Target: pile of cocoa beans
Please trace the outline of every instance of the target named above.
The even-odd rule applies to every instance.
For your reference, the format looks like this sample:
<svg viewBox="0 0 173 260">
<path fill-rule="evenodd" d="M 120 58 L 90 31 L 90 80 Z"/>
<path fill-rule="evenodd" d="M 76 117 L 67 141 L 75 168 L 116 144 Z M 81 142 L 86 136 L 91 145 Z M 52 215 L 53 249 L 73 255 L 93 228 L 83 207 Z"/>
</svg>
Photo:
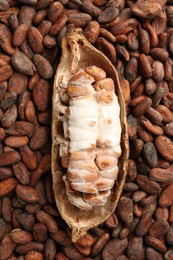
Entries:
<svg viewBox="0 0 173 260">
<path fill-rule="evenodd" d="M 43 259 L 50 260 L 102 260 L 163 260 L 173 260 L 173 72 L 173 0 L 37 0 L 0 0 L 0 260 L 39 260 Z M 76 30 L 83 33 L 89 42 L 105 54 L 117 68 L 126 104 L 130 147 L 130 155 L 127 179 L 117 209 L 110 218 L 101 225 L 91 230 L 82 238 L 72 244 L 70 230 L 60 216 L 55 204 L 52 187 L 51 168 L 51 100 L 54 76 L 61 54 L 61 45 L 62 39 L 66 32 L 68 24 L 73 24 Z"/>
</svg>

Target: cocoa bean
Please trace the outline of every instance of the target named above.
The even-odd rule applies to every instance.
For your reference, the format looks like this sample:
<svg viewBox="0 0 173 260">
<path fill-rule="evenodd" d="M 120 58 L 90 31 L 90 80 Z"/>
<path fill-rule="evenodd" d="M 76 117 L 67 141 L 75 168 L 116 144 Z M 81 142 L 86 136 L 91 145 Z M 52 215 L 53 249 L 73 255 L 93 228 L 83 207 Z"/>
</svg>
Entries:
<svg viewBox="0 0 173 260">
<path fill-rule="evenodd" d="M 141 189 L 142 189 L 149 194 L 156 194 L 160 193 L 161 189 L 159 184 L 153 181 L 149 180 L 150 179 L 146 176 L 142 175 L 138 175 L 137 178 L 137 182 Z"/>
<path fill-rule="evenodd" d="M 50 79 L 53 75 L 53 69 L 51 65 L 43 56 L 39 54 L 35 54 L 33 58 L 33 61 L 35 65 L 40 76 L 45 79 Z"/>
<path fill-rule="evenodd" d="M 53 234 L 57 232 L 58 228 L 57 224 L 53 218 L 54 217 L 52 217 L 48 214 L 45 212 L 41 210 L 37 212 L 36 216 L 39 222 L 44 224 L 47 228 L 49 232 L 53 233 Z"/>
<path fill-rule="evenodd" d="M 36 223 L 33 227 L 33 234 L 34 240 L 39 241 L 37 242 L 42 242 L 46 241 L 47 237 L 47 228 L 44 224 L 40 223 Z"/>
<path fill-rule="evenodd" d="M 109 259 L 112 260 L 116 258 L 121 255 L 126 248 L 128 243 L 127 240 L 127 238 L 123 239 L 112 239 L 107 243 L 102 252 L 102 256 L 103 260 Z"/>
<path fill-rule="evenodd" d="M 15 248 L 17 244 L 11 239 L 10 235 L 6 235 L 2 241 L 0 247 L 0 257 L 2 260 L 9 259 L 10 256 Z"/>
<path fill-rule="evenodd" d="M 171 139 L 167 138 L 169 137 L 163 136 L 158 136 L 155 140 L 155 144 L 157 149 L 162 156 L 167 160 L 171 162 L 173 162 L 173 158 L 172 154 L 173 154 L 172 152 L 173 146 Z M 163 144 L 164 142 L 164 146 Z"/>
<path fill-rule="evenodd" d="M 146 2 L 148 1 L 144 2 L 143 1 L 138 3 L 132 4 L 132 6 L 130 8 L 133 14 L 140 18 L 147 19 L 153 19 L 153 18 L 157 17 L 157 15 L 161 12 L 162 8 L 161 8 L 160 4 L 153 2 Z"/>
<path fill-rule="evenodd" d="M 161 254 L 152 248 L 151 247 L 147 247 L 146 250 L 146 256 L 149 258 L 147 259 L 155 260 L 153 259 L 163 260 L 163 258 Z"/>
<path fill-rule="evenodd" d="M 37 162 L 35 153 L 31 150 L 30 149 L 27 145 L 25 145 L 20 148 L 20 152 L 22 159 L 22 160 L 27 168 L 30 170 L 35 170 L 37 167 Z"/>
<path fill-rule="evenodd" d="M 28 29 L 28 25 L 26 24 L 19 24 L 21 25 L 17 26 L 15 32 L 14 30 L 13 41 L 13 45 L 16 46 L 20 46 L 25 40 L 27 35 Z"/>
<path fill-rule="evenodd" d="M 72 243 L 70 238 L 64 231 L 59 229 L 57 232 L 50 235 L 53 240 L 57 243 L 63 246 L 70 246 Z M 86 244 L 85 247 L 87 247 Z"/>
<path fill-rule="evenodd" d="M 20 244 L 26 244 L 28 243 L 33 239 L 32 234 L 26 231 L 19 229 L 15 229 L 11 232 L 10 236 L 13 241 Z"/>
<path fill-rule="evenodd" d="M 165 235 L 168 231 L 170 227 L 168 223 L 165 219 L 157 219 L 153 224 L 150 229 L 149 232 L 150 235 L 154 237 L 158 238 L 163 235 Z"/>
<path fill-rule="evenodd" d="M 132 199 L 131 199 L 127 197 L 122 197 L 119 202 L 118 205 L 118 213 L 120 217 L 125 223 L 128 226 L 132 223 L 133 219 L 133 203 Z"/>
<path fill-rule="evenodd" d="M 11 58 L 12 65 L 13 65 L 15 69 L 21 73 L 23 73 L 29 75 L 34 75 L 34 73 L 36 70 L 36 69 L 34 65 L 30 59 L 29 59 L 27 55 L 19 51 L 15 51 Z"/>
<path fill-rule="evenodd" d="M 37 189 L 31 188 L 33 187 L 26 186 L 19 184 L 18 186 L 17 184 L 15 191 L 16 189 L 16 193 L 18 197 L 27 202 L 32 203 L 38 202 L 39 198 L 39 193 L 35 190 Z"/>
<path fill-rule="evenodd" d="M 47 110 L 49 105 L 50 99 L 50 94 L 51 96 L 50 90 L 50 86 L 49 82 L 43 79 L 40 79 L 35 87 L 33 91 L 33 96 L 34 102 L 39 110 L 43 112 Z"/>
<path fill-rule="evenodd" d="M 52 239 L 48 238 L 45 243 L 45 247 L 44 254 L 46 260 L 51 260 L 55 259 L 56 251 L 56 245 L 54 241 Z"/>
<path fill-rule="evenodd" d="M 44 244 L 40 242 L 35 242 L 33 241 L 32 243 L 32 241 L 24 245 L 18 245 L 15 250 L 17 254 L 21 255 L 25 255 L 28 252 L 32 250 L 37 250 L 35 251 L 43 252 L 44 248 Z"/>
</svg>

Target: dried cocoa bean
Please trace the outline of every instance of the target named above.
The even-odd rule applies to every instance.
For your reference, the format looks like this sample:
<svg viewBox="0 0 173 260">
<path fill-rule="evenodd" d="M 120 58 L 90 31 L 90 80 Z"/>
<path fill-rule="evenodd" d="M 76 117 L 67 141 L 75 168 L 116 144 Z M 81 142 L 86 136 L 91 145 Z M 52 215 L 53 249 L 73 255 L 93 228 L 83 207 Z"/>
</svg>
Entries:
<svg viewBox="0 0 173 260">
<path fill-rule="evenodd" d="M 33 58 L 33 61 L 35 65 L 40 76 L 45 79 L 50 79 L 53 75 L 53 69 L 51 65 L 43 56 L 39 54 L 35 54 Z"/>
<path fill-rule="evenodd" d="M 23 73 L 29 75 L 34 75 L 34 73 L 36 70 L 35 66 L 34 65 L 30 59 L 29 59 L 27 55 L 23 53 L 18 50 L 16 51 L 15 51 L 11 58 L 12 65 L 13 65 L 15 69 L 21 73 Z"/>
<path fill-rule="evenodd" d="M 57 232 L 58 228 L 57 224 L 53 218 L 54 217 L 52 217 L 48 214 L 45 212 L 41 210 L 37 212 L 36 216 L 39 222 L 44 224 L 47 228 L 49 232 L 53 233 L 53 234 Z"/>
</svg>

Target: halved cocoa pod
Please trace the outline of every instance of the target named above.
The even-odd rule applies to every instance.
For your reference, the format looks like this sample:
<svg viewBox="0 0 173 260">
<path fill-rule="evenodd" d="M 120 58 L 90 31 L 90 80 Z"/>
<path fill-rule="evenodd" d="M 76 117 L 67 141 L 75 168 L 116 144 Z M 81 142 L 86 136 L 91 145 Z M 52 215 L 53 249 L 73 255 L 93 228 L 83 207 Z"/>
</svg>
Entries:
<svg viewBox="0 0 173 260">
<path fill-rule="evenodd" d="M 62 47 L 62 56 L 56 72 L 54 83 L 53 98 L 52 129 L 52 165 L 53 187 L 56 203 L 59 211 L 62 217 L 72 230 L 72 241 L 75 242 L 90 229 L 100 224 L 110 217 L 110 216 L 114 211 L 116 207 L 122 191 L 125 182 L 127 171 L 129 151 L 128 137 L 125 104 L 116 69 L 112 64 L 107 57 L 90 44 L 82 34 L 76 32 L 69 26 L 66 36 L 63 38 Z M 118 164 L 119 172 L 118 177 L 111 191 L 111 195 L 104 206 L 94 207 L 90 210 L 81 210 L 70 203 L 66 195 L 65 185 L 62 177 L 66 170 L 62 167 L 61 163 L 59 151 L 60 144 L 58 138 L 63 132 L 59 129 L 60 121 L 60 115 L 58 107 L 60 104 L 60 84 L 63 77 L 69 79 L 69 77 L 77 73 L 80 69 L 84 70 L 92 65 L 94 65 L 104 70 L 109 78 L 113 79 L 115 86 L 115 90 L 118 100 L 120 108 L 121 136 L 121 147 L 122 153 L 118 160 Z"/>
</svg>

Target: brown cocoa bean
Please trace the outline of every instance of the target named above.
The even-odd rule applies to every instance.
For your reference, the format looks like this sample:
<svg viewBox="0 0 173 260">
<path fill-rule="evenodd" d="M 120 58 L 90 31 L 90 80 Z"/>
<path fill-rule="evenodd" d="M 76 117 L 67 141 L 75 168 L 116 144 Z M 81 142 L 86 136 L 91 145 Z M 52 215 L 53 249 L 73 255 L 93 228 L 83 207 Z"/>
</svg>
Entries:
<svg viewBox="0 0 173 260">
<path fill-rule="evenodd" d="M 133 203 L 132 199 L 129 198 L 124 196 L 125 197 L 121 197 L 118 204 L 118 213 L 120 217 L 125 223 L 128 226 L 132 223 L 133 219 Z"/>
<path fill-rule="evenodd" d="M 24 245 L 18 245 L 15 250 L 17 254 L 21 255 L 25 255 L 28 252 L 32 250 L 37 250 L 35 251 L 43 252 L 44 248 L 44 244 L 40 242 L 38 242 L 32 241 Z"/>
<path fill-rule="evenodd" d="M 169 123 L 163 126 L 164 133 L 169 136 L 173 136 L 173 122 L 172 122 L 170 123 Z"/>
<path fill-rule="evenodd" d="M 49 105 L 50 99 L 50 94 L 51 96 L 50 90 L 50 86 L 49 82 L 43 79 L 40 79 L 35 87 L 33 91 L 33 96 L 34 102 L 39 110 L 43 112 L 47 110 Z"/>
<path fill-rule="evenodd" d="M 68 257 L 67 259 L 78 260 L 82 259 L 84 256 L 85 255 L 83 255 L 78 251 L 77 250 L 72 244 L 71 246 L 67 246 L 62 248 L 63 253 Z M 66 257 L 65 259 L 66 260 Z"/>
<path fill-rule="evenodd" d="M 155 109 L 162 115 L 163 119 L 164 122 L 167 123 L 171 123 L 173 119 L 173 115 L 172 111 L 169 110 L 166 106 L 162 105 L 158 105 Z"/>
<path fill-rule="evenodd" d="M 141 116 L 141 122 L 142 124 L 151 134 L 158 135 L 158 136 L 163 134 L 163 129 L 160 127 L 151 123 L 152 122 L 145 117 L 146 116 Z"/>
<path fill-rule="evenodd" d="M 20 150 L 20 155 L 21 153 L 22 160 L 27 168 L 30 170 L 35 170 L 37 167 L 37 161 L 35 153 L 31 150 L 30 149 L 27 145 L 25 145 L 21 147 Z"/>
<path fill-rule="evenodd" d="M 33 130 L 33 125 L 30 123 L 26 121 L 16 121 L 13 125 L 6 129 L 6 133 L 14 136 L 26 136 L 24 135 L 30 136 L 32 134 Z"/>
<path fill-rule="evenodd" d="M 8 179 L 9 178 L 13 176 L 13 175 L 12 171 L 10 167 L 0 167 L 0 180 Z"/>
<path fill-rule="evenodd" d="M 19 229 L 15 229 L 11 232 L 10 236 L 13 241 L 19 244 L 26 244 L 28 243 L 33 239 L 32 234 L 26 231 Z"/>
<path fill-rule="evenodd" d="M 5 236 L 1 243 L 0 248 L 0 259 L 5 260 L 5 259 L 9 259 L 9 258 L 16 246 L 16 244 L 11 238 L 9 234 Z"/>
<path fill-rule="evenodd" d="M 70 20 L 66 14 L 62 14 L 56 22 L 55 25 L 54 23 L 50 30 L 50 36 L 54 36 L 58 34 L 58 33 L 63 27 L 66 23 L 67 21 L 70 23 L 75 23 L 75 18 L 71 18 L 72 20 L 73 21 L 69 21 Z M 90 19 L 88 20 L 86 21 L 88 22 L 92 20 Z M 84 22 L 84 18 L 82 17 L 81 18 Z M 77 17 L 76 19 L 78 19 Z M 78 21 L 79 23 L 79 20 Z M 85 24 L 86 26 L 86 23 Z"/>
<path fill-rule="evenodd" d="M 45 37 L 44 35 L 43 42 L 44 47 L 52 49 L 50 48 L 52 48 L 56 47 L 57 43 L 56 38 L 54 37 L 52 37 L 48 35 L 46 35 Z"/>
<path fill-rule="evenodd" d="M 155 140 L 155 144 L 157 149 L 162 156 L 167 160 L 171 162 L 173 162 L 173 158 L 172 154 L 173 146 L 171 139 L 167 138 L 169 137 L 163 136 L 158 136 Z"/>
<path fill-rule="evenodd" d="M 18 16 L 19 25 L 20 24 L 25 24 L 29 26 L 32 26 L 32 21 L 35 14 L 35 8 L 31 6 L 27 5 L 23 5 L 20 9 Z"/>
<path fill-rule="evenodd" d="M 13 41 L 13 45 L 16 46 L 20 46 L 25 40 L 27 35 L 28 29 L 28 25 L 26 24 L 21 24 L 17 27 L 16 28 L 15 32 L 14 30 Z"/>
<path fill-rule="evenodd" d="M 33 18 L 33 23 L 37 25 L 38 24 L 39 24 L 47 17 L 48 11 L 49 10 L 44 9 L 46 10 L 40 10 L 36 12 Z"/>
<path fill-rule="evenodd" d="M 143 254 L 144 249 L 143 244 L 143 239 L 141 237 L 137 237 L 132 235 L 131 237 L 130 235 L 129 242 L 127 248 L 127 255 L 129 258 L 130 259 L 137 259 L 138 257 L 141 258 Z"/>
<path fill-rule="evenodd" d="M 162 81 L 164 77 L 164 69 L 163 64 L 159 61 L 154 61 L 152 64 L 152 71 L 153 71 L 152 75 L 153 79 L 157 82 Z"/>
<path fill-rule="evenodd" d="M 152 168 L 157 166 L 158 164 L 158 158 L 157 151 L 153 143 L 151 142 L 147 142 L 144 144 L 143 153 L 144 157 L 148 165 Z"/>
<path fill-rule="evenodd" d="M 39 241 L 37 242 L 41 242 L 46 241 L 47 237 L 47 228 L 44 224 L 40 223 L 36 223 L 33 227 L 33 234 L 34 240 Z"/>
<path fill-rule="evenodd" d="M 102 37 L 98 37 L 98 38 L 95 44 L 96 44 L 96 47 L 101 51 L 110 59 L 113 64 L 116 62 L 116 50 L 113 44 L 109 42 L 105 39 Z"/>
<path fill-rule="evenodd" d="M 148 97 L 146 98 L 145 98 L 133 108 L 132 112 L 135 117 L 142 115 L 150 108 L 152 104 L 152 100 Z"/>
<path fill-rule="evenodd" d="M 37 212 L 36 216 L 39 222 L 44 224 L 47 227 L 48 231 L 54 234 L 55 233 L 58 231 L 58 227 L 56 221 L 53 219 L 54 218 L 45 212 L 41 210 Z"/>
<path fill-rule="evenodd" d="M 27 39 L 20 45 L 20 50 L 30 59 L 32 59 L 34 55 L 34 53 L 31 48 Z M 35 68 L 34 66 L 34 70 L 35 72 Z"/>
<path fill-rule="evenodd" d="M 128 131 L 129 137 L 130 139 L 134 139 L 136 137 L 137 131 L 137 120 L 134 116 L 130 115 L 129 115 L 127 119 L 128 125 Z"/>
<path fill-rule="evenodd" d="M 57 230 L 57 232 L 50 235 L 53 240 L 57 243 L 63 246 L 70 246 L 72 244 L 71 239 L 67 234 L 67 233 L 62 230 L 58 229 L 60 230 Z M 87 247 L 86 245 L 85 247 Z"/>
<path fill-rule="evenodd" d="M 149 1 L 143 2 L 142 0 L 141 2 L 137 3 L 139 2 L 132 4 L 132 7 L 131 5 L 130 9 L 134 15 L 140 18 L 145 19 L 152 19 L 158 16 L 162 9 L 160 4 L 158 3 L 153 2 Z"/>
<path fill-rule="evenodd" d="M 14 174 L 21 184 L 26 185 L 29 183 L 29 179 L 30 175 L 25 165 L 21 162 L 20 162 L 16 164 L 15 163 L 12 167 L 13 171 Z"/>
<path fill-rule="evenodd" d="M 49 237 L 46 241 L 45 246 L 44 255 L 46 260 L 51 259 L 49 260 L 53 260 L 55 258 L 56 252 L 56 245 L 54 241 L 51 239 Z"/>
<path fill-rule="evenodd" d="M 156 92 L 157 86 L 154 80 L 152 79 L 147 79 L 145 82 L 145 90 L 146 94 L 150 96 L 154 94 Z"/>
<path fill-rule="evenodd" d="M 62 6 L 61 2 L 56 2 L 58 1 L 54 2 L 50 5 L 48 12 L 48 18 L 53 24 L 57 21 L 61 14 L 63 10 L 63 4 Z"/>
<path fill-rule="evenodd" d="M 137 183 L 140 187 L 143 190 L 149 194 L 156 194 L 160 193 L 161 189 L 159 184 L 153 181 L 149 180 L 150 179 L 146 176 L 142 175 L 138 175 L 137 178 Z"/>
<path fill-rule="evenodd" d="M 107 233 L 103 233 L 98 239 L 94 245 L 93 245 L 91 253 L 93 257 L 94 256 L 95 256 L 99 254 L 102 250 L 109 240 L 110 239 L 110 235 Z"/>
<path fill-rule="evenodd" d="M 13 70 L 11 66 L 9 65 L 3 65 L 5 66 L 1 66 L 0 69 L 0 82 L 3 82 L 7 80 L 12 76 L 13 72 Z"/>
<path fill-rule="evenodd" d="M 33 58 L 33 61 L 35 65 L 40 76 L 45 79 L 50 79 L 53 75 L 53 69 L 51 65 L 43 56 L 39 54 L 35 54 Z"/>
<path fill-rule="evenodd" d="M 2 100 L 5 96 L 7 89 L 7 82 L 5 81 L 1 83 L 0 84 L 0 100 Z"/>
<path fill-rule="evenodd" d="M 152 68 L 150 63 L 146 55 L 144 54 L 140 54 L 139 57 L 139 65 L 141 73 L 143 76 L 143 77 L 148 78 L 152 77 Z"/>
<path fill-rule="evenodd" d="M 27 33 L 29 43 L 34 53 L 41 53 L 43 49 L 43 45 L 42 40 L 43 42 L 43 37 L 39 31 L 36 27 L 30 27 L 28 30 L 28 35 Z"/>
<path fill-rule="evenodd" d="M 171 205 L 173 202 L 173 184 L 171 184 L 167 186 L 162 193 L 160 197 L 158 202 L 160 207 L 165 207 L 163 208 L 167 207 L 171 206 Z"/>
<path fill-rule="evenodd" d="M 149 258 L 147 259 L 155 260 L 153 259 L 163 260 L 162 254 L 158 253 L 157 251 L 150 247 L 147 247 L 146 250 L 146 256 Z"/>
<path fill-rule="evenodd" d="M 140 237 L 140 236 L 144 236 L 148 231 L 150 228 L 152 224 L 152 217 L 150 212 L 146 212 L 146 213 L 142 215 L 142 216 L 137 224 L 135 231 L 135 234 Z"/>
<path fill-rule="evenodd" d="M 171 170 L 167 169 L 158 168 L 154 168 L 150 170 L 150 179 L 158 182 L 171 182 L 173 179 L 173 174 Z"/>
<path fill-rule="evenodd" d="M 15 50 L 12 45 L 12 34 L 10 30 L 7 25 L 1 23 L 0 26 L 0 45 L 5 52 L 9 55 L 12 56 Z"/>
<path fill-rule="evenodd" d="M 36 191 L 37 190 L 29 186 L 25 186 L 20 184 L 18 186 L 17 184 L 15 191 L 16 189 L 16 193 L 18 197 L 25 201 L 29 203 L 33 203 L 38 202 L 39 198 L 39 193 Z"/>
<path fill-rule="evenodd" d="M 28 81 L 28 76 L 27 76 L 24 74 L 22 74 L 18 72 L 14 72 L 12 76 L 9 81 L 8 88 L 8 90 L 14 91 L 18 96 L 24 89 L 26 89 Z"/>
<path fill-rule="evenodd" d="M 168 93 L 163 96 L 163 101 L 164 105 L 172 111 L 173 111 L 173 93 Z"/>
<path fill-rule="evenodd" d="M 84 34 L 87 40 L 92 44 L 94 44 L 96 41 L 99 35 L 100 31 L 100 26 L 98 22 L 96 21 L 92 21 L 88 23 L 84 30 Z"/>
<path fill-rule="evenodd" d="M 29 140 L 27 136 L 11 136 L 6 138 L 5 137 L 4 143 L 8 146 L 14 148 L 19 148 L 24 145 L 27 145 L 29 142 Z"/>
<path fill-rule="evenodd" d="M 11 58 L 11 60 L 12 64 L 17 71 L 21 73 L 23 73 L 29 75 L 34 75 L 34 73 L 36 70 L 35 66 L 34 65 L 30 59 L 29 59 L 27 55 L 23 53 L 18 50 L 16 51 L 15 51 Z"/>
<path fill-rule="evenodd" d="M 158 126 L 162 126 L 162 121 L 163 117 L 161 115 L 158 111 L 151 107 L 145 112 L 147 113 L 145 113 L 147 117 L 151 120 L 152 123 L 158 125 Z"/>
<path fill-rule="evenodd" d="M 127 238 L 123 239 L 112 239 L 107 243 L 102 252 L 102 256 L 103 260 L 109 259 L 112 260 L 116 258 L 121 255 L 126 248 L 128 243 L 127 240 Z"/>
<path fill-rule="evenodd" d="M 167 251 L 167 249 L 164 243 L 160 240 L 154 237 L 150 236 L 146 236 L 145 239 L 146 244 L 152 247 L 158 251 L 162 253 L 166 253 Z"/>
<path fill-rule="evenodd" d="M 49 138 L 49 129 L 46 127 L 39 127 L 34 133 L 30 141 L 30 144 L 29 145 L 32 150 L 40 149 L 41 148 L 46 144 Z"/>
<path fill-rule="evenodd" d="M 140 52 L 146 54 L 146 55 L 149 54 L 150 50 L 150 39 L 148 31 L 147 31 L 143 29 L 139 26 L 138 31 L 139 44 L 139 48 Z"/>
<path fill-rule="evenodd" d="M 152 225 L 149 231 L 149 235 L 157 238 L 161 237 L 163 235 L 167 234 L 168 231 L 170 227 L 168 222 L 164 219 L 157 219 Z"/>
</svg>

